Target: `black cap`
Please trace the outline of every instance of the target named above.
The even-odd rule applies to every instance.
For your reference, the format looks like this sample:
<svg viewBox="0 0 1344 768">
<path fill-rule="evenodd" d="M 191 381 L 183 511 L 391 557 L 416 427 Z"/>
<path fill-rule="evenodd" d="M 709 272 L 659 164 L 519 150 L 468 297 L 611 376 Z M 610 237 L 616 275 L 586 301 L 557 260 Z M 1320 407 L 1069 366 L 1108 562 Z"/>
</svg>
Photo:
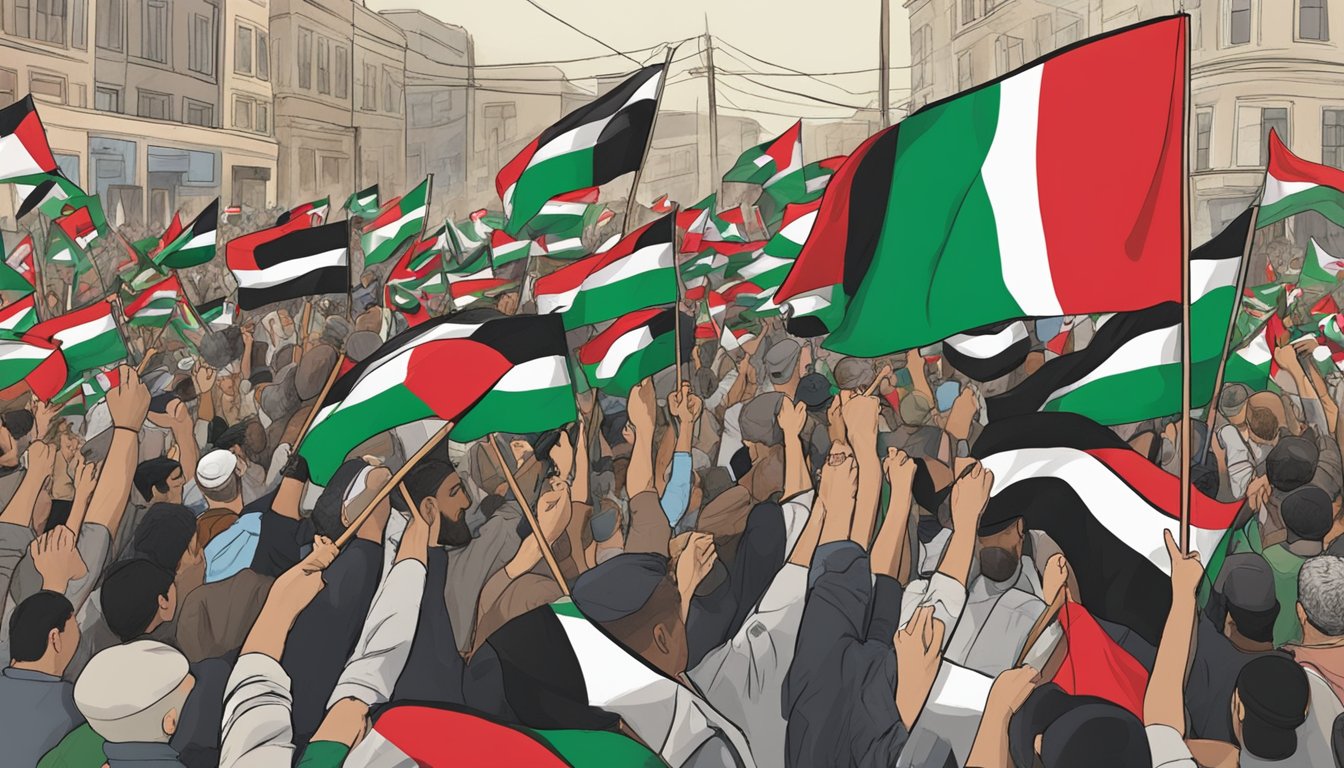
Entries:
<svg viewBox="0 0 1344 768">
<path fill-rule="evenodd" d="M 1300 540 L 1313 541 L 1322 541 L 1332 528 L 1333 517 L 1332 498 L 1326 491 L 1314 485 L 1308 484 L 1287 493 L 1280 502 L 1280 512 L 1288 533 Z"/>
<path fill-rule="evenodd" d="M 660 555 L 648 553 L 622 553 L 583 573 L 573 584 L 571 595 L 574 605 L 589 619 L 601 623 L 614 621 L 631 616 L 643 608 L 668 573 L 667 559 Z"/>
<path fill-rule="evenodd" d="M 1316 470 L 1319 457 L 1319 451 L 1315 443 L 1302 437 L 1289 436 L 1281 439 L 1271 450 L 1266 458 L 1266 475 L 1274 488 L 1280 491 L 1291 491 L 1310 482 Z"/>
<path fill-rule="evenodd" d="M 1048 683 L 1035 688 L 1009 723 L 1009 746 L 1014 765 L 1032 765 L 1036 763 L 1035 738 L 1041 736 L 1041 763 L 1046 766 L 1097 765 L 1146 767 L 1152 764 L 1141 722 L 1131 713 L 1116 704 L 1096 697 L 1070 695 L 1056 684 Z"/>
<path fill-rule="evenodd" d="M 1244 666 L 1237 678 L 1236 691 L 1244 710 L 1241 733 L 1241 746 L 1256 757 L 1268 760 L 1283 760 L 1297 752 L 1297 728 L 1305 722 L 1309 698 L 1309 684 L 1305 673 L 1300 665 L 1289 657 L 1276 654 L 1258 656 Z"/>
<path fill-rule="evenodd" d="M 833 398 L 830 382 L 822 374 L 812 373 L 804 376 L 799 380 L 796 390 L 797 399 L 805 404 L 808 409 L 823 409 L 828 407 Z"/>
<path fill-rule="evenodd" d="M 1273 626 L 1281 608 L 1276 595 L 1273 571 L 1264 558 L 1255 553 L 1237 553 L 1226 557 L 1213 588 L 1222 598 L 1240 633 L 1249 639 L 1259 641 L 1271 641 Z"/>
</svg>

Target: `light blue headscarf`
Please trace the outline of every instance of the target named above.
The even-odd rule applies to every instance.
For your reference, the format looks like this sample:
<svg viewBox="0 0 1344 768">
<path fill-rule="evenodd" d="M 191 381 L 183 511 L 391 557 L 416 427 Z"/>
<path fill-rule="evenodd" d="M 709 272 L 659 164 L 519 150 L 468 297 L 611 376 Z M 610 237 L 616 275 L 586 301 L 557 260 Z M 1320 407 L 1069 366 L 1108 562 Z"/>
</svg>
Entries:
<svg viewBox="0 0 1344 768">
<path fill-rule="evenodd" d="M 224 580 L 251 566 L 258 545 L 261 523 L 261 512 L 244 514 L 228 528 L 213 538 L 204 550 L 206 571 L 204 581 L 208 584 Z"/>
</svg>

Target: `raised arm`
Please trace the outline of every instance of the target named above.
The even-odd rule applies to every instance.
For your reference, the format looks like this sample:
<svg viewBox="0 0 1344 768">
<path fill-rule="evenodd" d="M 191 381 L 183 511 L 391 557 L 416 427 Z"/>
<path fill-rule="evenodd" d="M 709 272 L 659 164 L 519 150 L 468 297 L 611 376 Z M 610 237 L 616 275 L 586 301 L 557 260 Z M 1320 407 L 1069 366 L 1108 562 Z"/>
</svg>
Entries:
<svg viewBox="0 0 1344 768">
<path fill-rule="evenodd" d="M 114 429 L 109 449 L 92 496 L 86 522 L 103 525 L 114 539 L 129 498 L 139 445 L 139 434 L 149 408 L 150 394 L 133 367 L 122 365 L 119 370 L 119 384 L 106 394 L 106 398 Z"/>
<path fill-rule="evenodd" d="M 887 575 L 904 585 L 909 582 L 910 569 L 901 565 L 908 559 L 909 549 L 907 543 L 910 515 L 912 508 L 912 486 L 916 468 L 914 461 L 904 452 L 894 448 L 888 448 L 883 467 L 890 486 L 890 495 L 886 514 L 873 546 L 870 561 L 874 575 Z"/>
<path fill-rule="evenodd" d="M 1204 570 L 1197 552 L 1181 553 L 1169 530 L 1164 532 L 1164 540 L 1171 564 L 1172 603 L 1161 637 L 1144 699 L 1144 726 L 1168 726 L 1183 736 L 1185 731 L 1184 689 L 1197 617 L 1196 593 Z"/>
<path fill-rule="evenodd" d="M 877 509 L 881 494 L 882 478 L 882 468 L 877 452 L 877 422 L 880 404 L 876 396 L 856 395 L 847 399 L 841 407 L 849 442 L 858 468 L 858 485 L 850 538 L 867 550 L 871 544 L 877 517 Z"/>
<path fill-rule="evenodd" d="M 965 473 L 956 480 L 951 492 L 951 508 L 953 531 L 938 572 L 952 578 L 963 586 L 967 586 L 977 535 L 977 529 L 980 518 L 987 505 L 993 481 L 993 474 L 977 462 L 971 462 L 969 470 L 964 470 L 965 464 L 959 464 L 958 469 Z"/>
<path fill-rule="evenodd" d="M 653 473 L 653 452 L 656 402 L 652 381 L 646 378 L 632 389 L 626 406 L 630 424 L 635 434 L 635 441 L 633 446 L 627 471 L 626 487 L 628 496 L 632 498 L 639 493 L 654 490 Z"/>
<path fill-rule="evenodd" d="M 33 441 L 28 450 L 28 467 L 18 487 L 9 502 L 0 513 L 0 523 L 7 523 L 28 527 L 31 523 L 31 517 L 41 491 L 50 479 L 55 457 L 55 448 L 46 442 Z"/>
</svg>

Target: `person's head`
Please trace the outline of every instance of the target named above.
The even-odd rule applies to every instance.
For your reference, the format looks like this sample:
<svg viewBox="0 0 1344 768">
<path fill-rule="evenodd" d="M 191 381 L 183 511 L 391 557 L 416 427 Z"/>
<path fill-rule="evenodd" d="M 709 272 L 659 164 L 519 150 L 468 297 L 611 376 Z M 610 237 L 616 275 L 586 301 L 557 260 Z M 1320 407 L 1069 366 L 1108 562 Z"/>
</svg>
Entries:
<svg viewBox="0 0 1344 768">
<path fill-rule="evenodd" d="M 1219 413 L 1233 426 L 1238 428 L 1242 427 L 1246 420 L 1247 402 L 1250 396 L 1250 390 L 1246 385 L 1239 383 L 1227 383 L 1220 394 L 1218 406 Z"/>
<path fill-rule="evenodd" d="M 769 382 L 777 387 L 788 387 L 796 382 L 801 375 L 799 362 L 801 357 L 801 346 L 798 341 L 792 338 L 785 338 L 772 345 L 764 356 L 764 366 Z"/>
<path fill-rule="evenodd" d="M 132 546 L 135 556 L 146 559 L 166 570 L 178 573 L 194 562 L 200 562 L 201 550 L 196 541 L 197 519 L 190 509 L 180 504 L 156 503 L 147 510 L 135 531 Z"/>
<path fill-rule="evenodd" d="M 1153 764 L 1142 722 L 1130 712 L 1116 704 L 1093 696 L 1069 695 L 1053 682 L 1035 688 L 1009 722 L 1009 750 L 1014 765 L 1040 765 L 1044 768 L 1072 768 L 1076 766 L 1107 768 L 1146 768 Z"/>
<path fill-rule="evenodd" d="M 1007 582 L 1017 574 L 1022 556 L 1025 526 L 1022 517 L 991 516 L 987 511 L 977 530 L 977 546 L 980 571 L 983 576 L 993 582 Z"/>
<path fill-rule="evenodd" d="M 465 515 L 471 504 L 470 496 L 464 486 L 456 469 L 449 461 L 435 458 L 420 461 L 405 477 L 403 483 L 413 502 L 426 515 L 437 515 L 440 522 L 438 544 L 445 546 L 463 546 L 471 541 L 471 533 L 465 521 Z"/>
<path fill-rule="evenodd" d="M 1323 547 L 1324 537 L 1330 532 L 1333 521 L 1332 499 L 1328 493 L 1320 488 L 1308 483 L 1288 492 L 1280 502 L 1280 511 L 1286 530 L 1288 542 L 1313 542 Z"/>
<path fill-rule="evenodd" d="M 23 600 L 15 609 L 10 619 L 9 632 L 11 662 L 18 666 L 35 668 L 56 675 L 62 674 L 74 655 L 80 639 L 80 630 L 74 616 L 73 606 L 65 596 L 60 593 L 42 590 Z"/>
<path fill-rule="evenodd" d="M 933 411 L 933 403 L 922 392 L 913 391 L 903 395 L 900 400 L 899 415 L 902 423 L 907 426 L 916 427 L 927 425 L 932 421 Z"/>
<path fill-rule="evenodd" d="M 1279 438 L 1280 422 L 1274 411 L 1269 408 L 1260 406 L 1249 401 L 1246 409 L 1244 422 L 1247 436 L 1253 441 L 1263 445 L 1274 445 Z"/>
<path fill-rule="evenodd" d="M 786 397 L 782 392 L 770 392 L 757 395 L 741 407 L 738 419 L 742 441 L 752 453 L 754 460 L 766 447 L 782 445 L 783 435 L 777 420 L 780 409 Z"/>
<path fill-rule="evenodd" d="M 1295 755 L 1298 743 L 1296 729 L 1305 722 L 1309 701 L 1309 683 L 1303 668 L 1293 658 L 1267 653 L 1253 659 L 1243 667 L 1237 678 L 1231 702 L 1231 710 L 1234 737 L 1243 750 L 1264 760 L 1282 760 Z"/>
<path fill-rule="evenodd" d="M 1304 437 L 1286 436 L 1277 441 L 1265 458 L 1265 472 L 1271 486 L 1281 492 L 1293 491 L 1309 483 L 1315 474 L 1319 458 L 1319 450 L 1314 442 Z"/>
<path fill-rule="evenodd" d="M 337 469 L 317 500 L 311 518 L 317 534 L 334 539 L 339 537 L 390 479 L 391 473 L 386 467 L 374 466 L 360 457 L 346 461 Z M 381 531 L 385 525 L 391 510 L 390 500 L 384 496 L 364 523 Z"/>
<path fill-rule="evenodd" d="M 1313 643 L 1312 633 L 1330 639 L 1344 637 L 1344 588 L 1344 558 L 1328 555 L 1319 555 L 1307 559 L 1300 570 L 1298 577 L 1298 599 L 1296 610 L 1304 629 L 1304 642 Z"/>
<path fill-rule="evenodd" d="M 203 495 L 212 507 L 241 507 L 241 481 L 239 475 L 241 468 L 237 456 L 229 450 L 216 449 L 201 457 L 196 467 L 196 481 Z"/>
<path fill-rule="evenodd" d="M 609 559 L 583 573 L 574 583 L 572 595 L 576 607 L 588 618 L 602 625 L 614 638 L 666 674 L 675 677 L 685 671 L 689 653 L 685 622 L 682 618 L 678 590 L 668 570 L 667 558 L 649 553 L 623 553 Z"/>
<path fill-rule="evenodd" d="M 287 309 L 282 308 L 277 310 L 276 317 L 282 336 L 287 337 L 295 333 L 295 324 L 292 315 Z"/>
<path fill-rule="evenodd" d="M 170 646 L 152 640 L 139 640 L 108 648 L 95 655 L 81 673 L 74 686 L 75 704 L 94 732 L 110 743 L 167 743 L 177 731 L 183 707 L 195 683 L 185 656 Z"/>
<path fill-rule="evenodd" d="M 74 431 L 67 428 L 58 432 L 57 437 L 57 446 L 63 458 L 67 461 L 71 461 L 79 451 L 81 445 L 81 441 L 79 437 Z"/>
<path fill-rule="evenodd" d="M 182 502 L 183 487 L 186 479 L 179 462 L 165 457 L 154 457 L 138 464 L 133 477 L 133 483 L 141 496 L 149 503 L 165 502 L 178 504 Z"/>
<path fill-rule="evenodd" d="M 8 431 L 15 441 L 20 441 L 31 436 L 35 421 L 32 413 L 25 409 L 17 409 L 0 413 L 0 424 Z"/>
<path fill-rule="evenodd" d="M 845 357 L 836 363 L 833 373 L 835 377 L 836 385 L 839 389 L 854 392 L 861 392 L 866 390 L 872 383 L 877 374 L 872 359 L 849 357 Z"/>
<path fill-rule="evenodd" d="M 174 582 L 175 573 L 145 558 L 136 558 L 115 563 L 106 574 L 101 588 L 100 603 L 109 629 L 124 643 L 143 635 L 164 622 L 171 621 L 176 612 L 177 597 Z"/>
<path fill-rule="evenodd" d="M 256 419 L 249 419 L 246 423 L 242 446 L 248 459 L 252 461 L 258 461 L 265 451 L 268 441 L 266 431 L 262 424 Z"/>
<path fill-rule="evenodd" d="M 1214 586 L 1214 591 L 1221 596 L 1227 611 L 1226 617 L 1218 617 L 1223 623 L 1223 632 L 1235 640 L 1239 637 L 1256 644 L 1272 643 L 1274 625 L 1280 608 L 1275 589 L 1274 573 L 1268 563 L 1258 554 L 1249 552 L 1229 555 L 1225 559 Z"/>
</svg>

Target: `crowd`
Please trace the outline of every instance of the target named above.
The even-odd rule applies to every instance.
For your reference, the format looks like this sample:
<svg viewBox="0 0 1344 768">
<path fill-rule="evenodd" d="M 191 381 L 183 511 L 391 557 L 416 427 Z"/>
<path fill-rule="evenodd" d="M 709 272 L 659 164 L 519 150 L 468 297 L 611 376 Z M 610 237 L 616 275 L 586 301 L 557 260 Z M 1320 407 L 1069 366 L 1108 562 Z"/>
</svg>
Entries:
<svg viewBox="0 0 1344 768">
<path fill-rule="evenodd" d="M 840 358 L 766 320 L 738 350 L 698 340 L 680 374 L 670 367 L 621 396 L 581 391 L 576 422 L 556 431 L 436 444 L 385 494 L 383 489 L 430 437 L 420 424 L 381 434 L 354 450 L 324 488 L 314 484 L 296 447 L 334 366 L 371 355 L 403 322 L 370 293 L 348 317 L 343 298 L 246 315 L 191 348 L 131 339 L 137 366 L 121 366 L 107 395 L 82 414 L 24 397 L 0 404 L 1 764 L 48 767 L 389 765 L 380 718 L 405 703 L 446 708 L 538 733 L 598 732 L 647 749 L 641 763 L 609 756 L 589 764 L 700 766 L 1328 766 L 1344 761 L 1344 527 L 1338 384 L 1302 367 L 1292 346 L 1277 350 L 1277 391 L 1223 388 L 1210 429 L 1191 434 L 1194 483 L 1210 497 L 1245 500 L 1214 579 L 1204 575 L 1213 553 L 1184 553 L 1167 534 L 1170 594 L 1133 597 L 1171 602 L 1159 643 L 1089 613 L 1068 555 L 1011 509 L 989 506 L 994 474 L 969 456 L 986 422 L 984 398 L 1019 380 L 1053 354 L 1036 338 L 1024 365 L 1000 381 L 973 382 L 929 349 L 876 359 Z M 1119 435 L 1149 460 L 1179 474 L 1179 435 L 1170 419 L 1126 426 Z M 443 758 L 426 752 L 405 765 L 496 765 L 447 733 L 434 734 Z M 1085 645 L 1110 654 L 1101 667 L 1073 664 Z M 510 294 L 482 313 L 529 311 Z"/>
</svg>

